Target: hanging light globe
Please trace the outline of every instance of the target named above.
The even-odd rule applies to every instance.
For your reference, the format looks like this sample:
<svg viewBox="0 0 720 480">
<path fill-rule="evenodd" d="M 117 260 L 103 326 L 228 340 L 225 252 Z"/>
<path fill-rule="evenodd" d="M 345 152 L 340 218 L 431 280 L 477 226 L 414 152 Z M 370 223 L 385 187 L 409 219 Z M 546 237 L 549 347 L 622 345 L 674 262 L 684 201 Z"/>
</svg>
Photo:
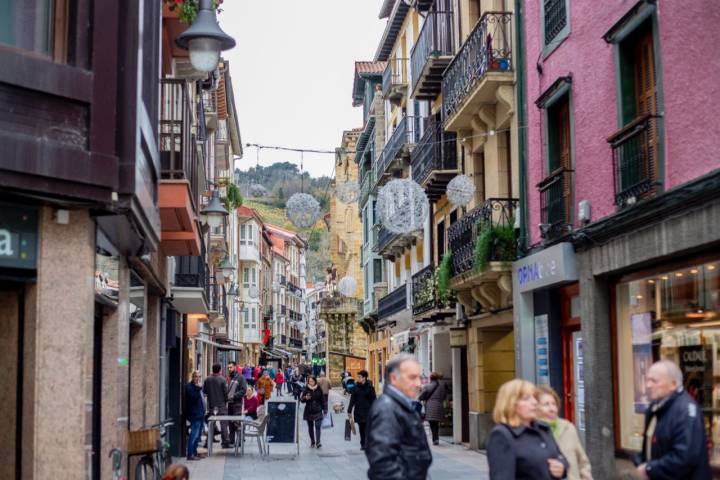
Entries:
<svg viewBox="0 0 720 480">
<path fill-rule="evenodd" d="M 353 181 L 347 181 L 336 186 L 336 195 L 337 199 L 343 203 L 348 204 L 355 202 L 358 200 L 360 192 L 360 188 L 358 183 Z"/>
<path fill-rule="evenodd" d="M 357 287 L 357 283 L 354 277 L 349 276 L 345 276 L 338 282 L 338 290 L 343 296 L 348 297 L 352 297 L 356 293 Z"/>
<path fill-rule="evenodd" d="M 310 228 L 315 224 L 320 216 L 320 206 L 317 200 L 309 194 L 301 193 L 296 193 L 290 197 L 286 204 L 286 214 L 290 221 L 298 228 Z"/>
<path fill-rule="evenodd" d="M 411 179 L 393 179 L 380 189 L 376 206 L 383 226 L 393 233 L 400 234 L 407 234 L 423 228 L 429 212 L 429 202 L 423 188 Z"/>
<path fill-rule="evenodd" d="M 448 183 L 446 192 L 448 199 L 453 205 L 463 207 L 467 206 L 473 199 L 475 192 L 475 186 L 473 181 L 467 176 L 462 174 L 456 176 Z"/>
<path fill-rule="evenodd" d="M 267 190 L 263 185 L 257 184 L 252 184 L 250 187 L 250 195 L 253 197 L 264 197 L 268 195 L 268 191 Z"/>
<path fill-rule="evenodd" d="M 258 298 L 259 294 L 258 287 L 254 285 L 251 285 L 248 290 L 248 294 L 249 298 L 254 299 Z"/>
</svg>

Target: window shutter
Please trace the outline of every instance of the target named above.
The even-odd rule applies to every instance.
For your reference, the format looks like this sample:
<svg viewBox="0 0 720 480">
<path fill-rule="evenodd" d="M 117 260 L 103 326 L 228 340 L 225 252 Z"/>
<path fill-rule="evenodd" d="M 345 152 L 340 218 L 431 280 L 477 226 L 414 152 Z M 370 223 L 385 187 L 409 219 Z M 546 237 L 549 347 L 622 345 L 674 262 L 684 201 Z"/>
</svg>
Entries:
<svg viewBox="0 0 720 480">
<path fill-rule="evenodd" d="M 634 52 L 635 62 L 635 74 L 634 83 L 637 117 L 657 113 L 657 90 L 652 31 L 648 29 L 637 41 Z M 651 121 L 648 126 L 646 143 L 641 144 L 643 159 L 642 157 L 640 176 L 654 181 L 658 179 L 657 164 L 659 141 L 656 122 Z"/>
</svg>

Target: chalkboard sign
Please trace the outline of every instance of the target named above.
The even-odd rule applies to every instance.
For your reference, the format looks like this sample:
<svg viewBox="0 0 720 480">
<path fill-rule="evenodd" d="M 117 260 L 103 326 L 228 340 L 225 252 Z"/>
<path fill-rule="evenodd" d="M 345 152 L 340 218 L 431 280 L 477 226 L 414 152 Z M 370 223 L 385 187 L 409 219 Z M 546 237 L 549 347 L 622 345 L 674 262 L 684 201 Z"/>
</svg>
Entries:
<svg viewBox="0 0 720 480">
<path fill-rule="evenodd" d="M 270 400 L 266 404 L 268 418 L 267 431 L 267 439 L 268 443 L 286 443 L 293 444 L 298 443 L 298 405 L 296 401 Z"/>
</svg>

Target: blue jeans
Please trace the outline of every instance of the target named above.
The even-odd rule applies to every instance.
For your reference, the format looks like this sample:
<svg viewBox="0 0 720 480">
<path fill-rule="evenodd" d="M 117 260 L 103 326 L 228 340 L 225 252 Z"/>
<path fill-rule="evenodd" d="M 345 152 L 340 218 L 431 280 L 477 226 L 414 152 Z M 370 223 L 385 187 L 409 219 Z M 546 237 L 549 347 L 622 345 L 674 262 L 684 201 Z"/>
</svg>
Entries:
<svg viewBox="0 0 720 480">
<path fill-rule="evenodd" d="M 197 450 L 201 435 L 203 424 L 204 422 L 202 418 L 200 419 L 191 421 L 191 426 L 190 435 L 188 440 L 187 455 L 189 457 L 193 456 L 197 456 L 198 451 Z"/>
</svg>

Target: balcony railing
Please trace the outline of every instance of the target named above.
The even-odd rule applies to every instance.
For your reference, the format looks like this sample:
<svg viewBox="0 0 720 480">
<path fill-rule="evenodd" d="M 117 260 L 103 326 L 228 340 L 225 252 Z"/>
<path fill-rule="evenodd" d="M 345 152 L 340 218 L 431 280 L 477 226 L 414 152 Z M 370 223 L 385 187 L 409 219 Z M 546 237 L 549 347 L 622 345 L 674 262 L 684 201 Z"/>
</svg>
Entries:
<svg viewBox="0 0 720 480">
<path fill-rule="evenodd" d="M 453 260 L 453 274 L 457 275 L 473 269 L 476 240 L 479 232 L 478 228 L 482 226 L 505 226 L 512 225 L 517 208 L 518 200 L 514 199 L 490 198 L 466 214 L 448 229 L 448 238 Z M 497 260 L 499 252 L 493 248 L 490 252 L 490 260 Z"/>
<path fill-rule="evenodd" d="M 553 238 L 561 234 L 567 230 L 567 226 L 570 222 L 570 218 L 572 193 L 572 177 L 573 171 L 564 168 L 560 168 L 555 170 L 552 174 L 537 185 L 540 195 L 541 217 L 541 221 L 543 225 L 543 236 L 546 238 Z"/>
<path fill-rule="evenodd" d="M 375 244 L 374 243 L 376 252 L 380 252 L 384 250 L 392 241 L 392 240 L 399 235 L 392 232 L 386 228 L 381 226 L 377 231 L 377 238 Z"/>
<path fill-rule="evenodd" d="M 481 80 L 489 72 L 504 72 L 513 70 L 513 61 L 511 53 L 512 29 L 512 14 L 508 12 L 487 12 L 481 18 L 445 72 L 442 84 L 444 118 L 448 119 L 459 110 L 477 82 Z"/>
<path fill-rule="evenodd" d="M 162 93 L 159 132 L 160 144 L 161 179 L 170 180 L 187 180 L 190 185 L 193 201 L 198 203 L 200 186 L 198 171 L 197 151 L 192 136 L 192 115 L 191 104 L 186 82 L 178 79 L 161 79 L 161 89 Z"/>
<path fill-rule="evenodd" d="M 402 285 L 387 295 L 381 298 L 378 303 L 378 317 L 381 319 L 388 317 L 405 309 L 407 305 L 407 289 L 406 285 Z"/>
<path fill-rule="evenodd" d="M 655 195 L 660 184 L 658 170 L 658 160 L 659 136 L 657 122 L 659 117 L 649 113 L 638 118 L 607 139 L 612 149 L 615 183 L 615 203 L 620 209 L 629 206 L 640 200 Z"/>
<path fill-rule="evenodd" d="M 441 91 L 442 74 L 454 54 L 453 41 L 453 12 L 431 11 L 427 15 L 417 41 L 411 52 L 412 78 L 412 88 L 415 98 L 421 99 L 428 98 L 433 98 Z M 422 80 L 423 85 L 418 91 L 418 87 Z"/>
<path fill-rule="evenodd" d="M 382 86 L 383 96 L 387 98 L 394 86 L 395 87 L 406 87 L 408 82 L 408 58 L 392 58 L 387 61 L 386 67 L 383 73 Z"/>
<path fill-rule="evenodd" d="M 435 278 L 435 271 L 433 265 L 429 265 L 412 276 L 412 301 L 413 315 L 420 315 L 438 307 L 437 292 Z"/>
<path fill-rule="evenodd" d="M 456 170 L 458 166 L 456 148 L 455 142 L 456 134 L 451 132 L 443 132 L 442 123 L 437 117 L 430 117 L 428 124 L 422 137 L 413 150 L 411 157 L 412 172 L 413 180 L 422 185 L 428 178 L 431 172 L 435 170 L 442 171 Z"/>
<path fill-rule="evenodd" d="M 289 345 L 293 347 L 300 348 L 304 347 L 303 346 L 303 342 L 302 339 L 298 338 L 290 338 L 290 342 Z"/>
<path fill-rule="evenodd" d="M 398 156 L 403 151 L 403 147 L 408 146 L 408 148 L 414 145 L 417 141 L 417 134 L 419 131 L 420 117 L 415 117 L 405 116 L 400 121 L 386 143 L 381 155 L 377 160 L 376 180 L 379 180 L 382 175 L 386 173 L 388 167 Z"/>
</svg>

